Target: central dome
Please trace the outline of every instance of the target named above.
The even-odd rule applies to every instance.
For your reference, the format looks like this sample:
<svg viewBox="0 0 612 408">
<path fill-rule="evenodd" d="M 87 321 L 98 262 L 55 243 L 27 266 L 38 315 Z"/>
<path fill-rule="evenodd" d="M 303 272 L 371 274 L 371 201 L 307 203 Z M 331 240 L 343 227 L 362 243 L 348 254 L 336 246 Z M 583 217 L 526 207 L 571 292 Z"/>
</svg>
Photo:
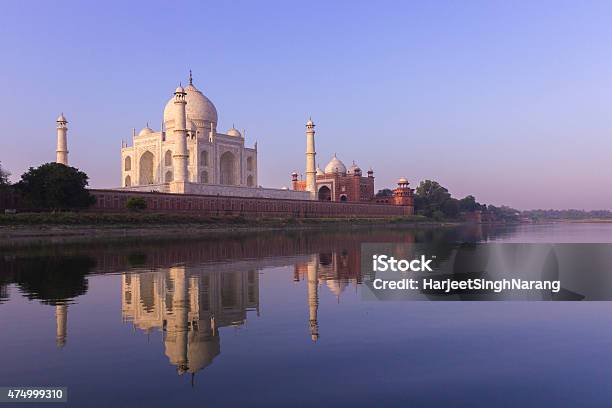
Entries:
<svg viewBox="0 0 612 408">
<path fill-rule="evenodd" d="M 197 125 L 204 126 L 204 122 L 212 122 L 216 124 L 218 120 L 217 110 L 211 101 L 200 91 L 192 84 L 190 84 L 184 88 L 186 95 L 186 108 L 187 122 L 191 121 L 195 121 Z M 174 102 L 174 97 L 172 97 L 165 106 L 164 113 L 164 123 L 173 122 L 174 120 L 174 111 L 175 107 Z"/>
</svg>

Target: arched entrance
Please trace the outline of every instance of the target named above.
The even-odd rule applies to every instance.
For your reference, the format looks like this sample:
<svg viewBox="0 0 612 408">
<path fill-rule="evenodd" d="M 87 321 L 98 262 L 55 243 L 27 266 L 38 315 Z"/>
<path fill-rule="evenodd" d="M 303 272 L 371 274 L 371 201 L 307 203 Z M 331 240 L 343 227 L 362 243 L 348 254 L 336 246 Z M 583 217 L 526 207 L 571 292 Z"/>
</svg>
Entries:
<svg viewBox="0 0 612 408">
<path fill-rule="evenodd" d="M 247 178 L 247 186 L 249 187 L 253 187 L 253 176 L 251 175 L 250 174 Z"/>
<path fill-rule="evenodd" d="M 225 185 L 236 185 L 235 174 L 235 159 L 234 155 L 230 152 L 225 152 L 220 159 L 220 184 Z"/>
<path fill-rule="evenodd" d="M 154 157 L 152 153 L 147 151 L 140 157 L 139 166 L 139 184 L 141 185 L 154 184 Z"/>
<path fill-rule="evenodd" d="M 323 186 L 319 189 L 318 194 L 318 199 L 322 201 L 331 201 L 331 192 L 330 188 L 326 186 Z"/>
<path fill-rule="evenodd" d="M 346 202 L 347 200 L 347 196 L 344 194 L 340 196 L 340 201 L 342 202 Z"/>
<path fill-rule="evenodd" d="M 125 177 L 124 186 L 125 187 L 131 187 L 131 178 L 129 175 Z"/>
<path fill-rule="evenodd" d="M 174 181 L 173 180 L 173 173 L 171 171 L 167 171 L 165 175 L 165 181 L 166 183 Z"/>
</svg>

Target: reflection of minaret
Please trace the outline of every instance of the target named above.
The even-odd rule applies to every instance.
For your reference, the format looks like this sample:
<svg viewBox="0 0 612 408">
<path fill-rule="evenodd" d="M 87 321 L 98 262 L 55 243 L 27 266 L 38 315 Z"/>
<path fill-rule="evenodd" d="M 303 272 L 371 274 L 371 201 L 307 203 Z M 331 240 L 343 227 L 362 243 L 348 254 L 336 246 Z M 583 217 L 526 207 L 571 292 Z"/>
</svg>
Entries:
<svg viewBox="0 0 612 408">
<path fill-rule="evenodd" d="M 188 330 L 188 310 L 186 276 L 185 267 L 174 267 L 170 269 L 170 277 L 173 281 L 174 289 L 172 300 L 172 309 L 175 316 L 172 327 L 168 327 L 168 336 L 174 335 L 174 339 L 175 345 L 174 349 L 175 353 L 171 356 L 171 363 L 176 365 L 179 374 L 184 373 L 188 368 L 187 350 Z"/>
<path fill-rule="evenodd" d="M 56 307 L 56 343 L 58 348 L 63 348 L 66 342 L 67 334 L 67 304 L 57 304 Z"/>
<path fill-rule="evenodd" d="M 317 315 L 318 307 L 318 278 L 316 257 L 313 257 L 307 267 L 308 275 L 308 291 L 309 313 L 309 323 L 311 339 L 316 342 L 319 336 Z"/>
<path fill-rule="evenodd" d="M 239 326 L 245 323 L 247 311 L 259 310 L 259 279 L 257 270 L 239 271 L 203 271 L 199 268 L 189 267 L 173 267 L 155 272 L 124 274 L 122 281 L 122 309 L 124 321 L 133 321 L 135 327 L 144 331 L 157 328 L 162 330 L 165 353 L 171 364 L 177 367 L 178 374 L 190 373 L 194 374 L 211 364 L 216 356 L 220 355 L 220 344 L 219 327 Z"/>
</svg>

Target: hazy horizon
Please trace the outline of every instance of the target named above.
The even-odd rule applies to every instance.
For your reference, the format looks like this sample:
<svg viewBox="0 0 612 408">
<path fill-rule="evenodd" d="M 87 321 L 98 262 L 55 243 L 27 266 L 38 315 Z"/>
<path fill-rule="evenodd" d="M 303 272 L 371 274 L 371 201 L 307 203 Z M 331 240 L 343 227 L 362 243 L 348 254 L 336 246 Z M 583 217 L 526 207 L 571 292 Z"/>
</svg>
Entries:
<svg viewBox="0 0 612 408">
<path fill-rule="evenodd" d="M 5 96 L 0 103 L 5 133 L 0 161 L 14 182 L 28 167 L 55 160 L 55 118 L 63 111 L 69 122 L 69 163 L 89 174 L 91 187 L 117 187 L 120 183 L 120 144 L 147 123 L 158 131 L 164 106 L 179 81 L 186 82 L 189 69 L 193 70 L 194 84 L 217 106 L 220 133 L 234 126 L 246 130 L 247 147 L 258 141 L 259 184 L 269 187 L 289 186 L 291 171 L 304 172 L 305 122 L 311 115 L 317 126 L 317 161 L 323 168 L 335 152 L 348 166 L 354 159 L 363 169 L 374 167 L 377 189 L 393 188 L 398 177 L 406 176 L 414 188 L 424 179 L 437 180 L 458 199 L 472 193 L 479 202 L 523 209 L 612 209 L 612 191 L 602 187 L 612 184 L 612 170 L 609 165 L 612 148 L 612 55 L 609 51 L 612 29 L 607 18 L 612 12 L 612 2 L 467 3 L 273 2 L 173 3 L 151 2 L 83 4 L 79 2 L 49 2 L 5 3 L 0 21 L 0 44 L 4 58 L 0 84 Z"/>
</svg>

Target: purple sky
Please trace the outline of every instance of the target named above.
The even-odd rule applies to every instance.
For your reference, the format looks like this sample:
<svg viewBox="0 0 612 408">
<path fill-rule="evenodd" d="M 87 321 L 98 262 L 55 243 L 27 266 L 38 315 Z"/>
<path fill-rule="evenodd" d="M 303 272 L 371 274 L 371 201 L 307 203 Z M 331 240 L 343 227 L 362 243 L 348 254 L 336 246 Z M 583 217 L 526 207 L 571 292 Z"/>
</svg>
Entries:
<svg viewBox="0 0 612 408">
<path fill-rule="evenodd" d="M 247 146 L 259 142 L 259 181 L 268 188 L 289 185 L 292 170 L 303 172 L 305 144 L 304 123 L 311 114 L 317 126 L 317 160 L 323 168 L 334 152 L 348 165 L 353 159 L 363 168 L 374 167 L 378 189 L 393 186 L 399 176 L 406 176 L 414 186 L 426 178 L 437 180 L 458 197 L 473 193 L 480 202 L 510 205 L 520 209 L 539 208 L 612 209 L 612 114 L 611 2 L 476 2 L 280 2 L 80 2 L 39 2 L 7 2 L 0 15 L 2 144 L 0 162 L 16 178 L 28 168 L 55 159 L 55 119 L 62 110 L 69 120 L 70 163 L 89 173 L 93 187 L 112 187 L 120 185 L 119 144 L 147 122 L 158 130 L 164 106 L 179 81 L 186 81 L 189 69 L 193 69 L 195 84 L 216 104 L 222 131 L 234 125 L 247 129 Z"/>
</svg>

